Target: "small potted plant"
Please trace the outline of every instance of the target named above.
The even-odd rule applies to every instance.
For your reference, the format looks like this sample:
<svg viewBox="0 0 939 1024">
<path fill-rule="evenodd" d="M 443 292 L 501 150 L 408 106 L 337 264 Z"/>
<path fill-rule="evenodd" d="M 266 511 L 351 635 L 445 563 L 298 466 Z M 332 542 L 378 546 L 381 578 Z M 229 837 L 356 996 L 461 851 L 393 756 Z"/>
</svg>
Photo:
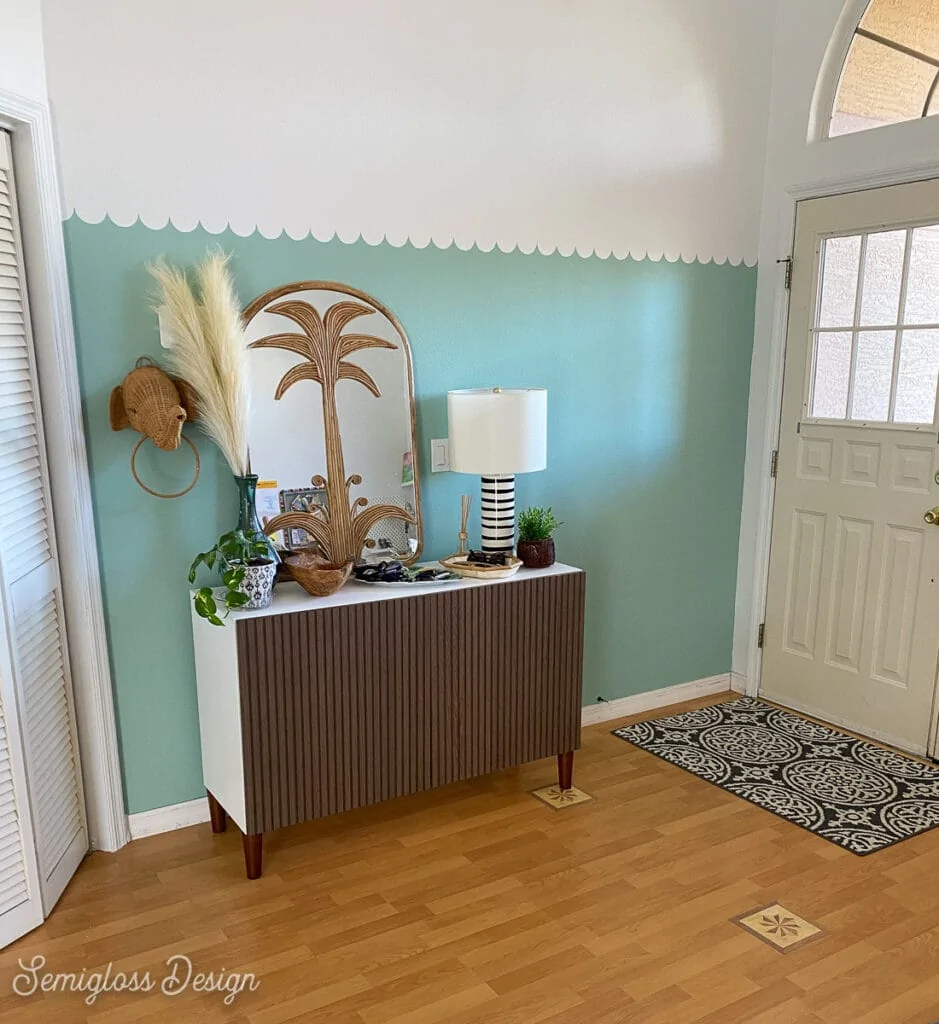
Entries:
<svg viewBox="0 0 939 1024">
<path fill-rule="evenodd" d="M 517 553 L 525 567 L 535 569 L 548 567 L 554 564 L 556 557 L 554 540 L 552 536 L 554 530 L 562 524 L 555 517 L 550 507 L 530 507 L 519 514 L 519 540 L 517 546 Z"/>
<path fill-rule="evenodd" d="M 221 598 L 226 614 L 233 608 L 260 609 L 270 605 L 277 565 L 271 557 L 267 539 L 250 535 L 239 529 L 221 536 L 213 548 L 196 556 L 189 570 L 189 582 L 194 583 L 199 566 L 204 565 L 210 569 L 218 568 L 225 591 Z M 197 613 L 214 625 L 223 625 L 215 595 L 211 587 L 201 587 L 194 596 L 194 606 Z"/>
</svg>

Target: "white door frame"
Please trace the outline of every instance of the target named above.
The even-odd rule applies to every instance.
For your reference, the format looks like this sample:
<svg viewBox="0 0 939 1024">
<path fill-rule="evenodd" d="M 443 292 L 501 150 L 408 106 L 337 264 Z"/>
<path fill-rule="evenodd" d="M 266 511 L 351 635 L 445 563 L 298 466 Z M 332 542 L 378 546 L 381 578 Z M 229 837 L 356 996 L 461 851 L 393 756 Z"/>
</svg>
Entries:
<svg viewBox="0 0 939 1024">
<path fill-rule="evenodd" d="M 757 644 L 756 625 L 764 621 L 769 577 L 769 560 L 776 481 L 771 478 L 772 453 L 778 446 L 782 404 L 782 390 L 789 308 L 789 293 L 786 286 L 785 261 L 790 258 L 795 232 L 797 204 L 802 201 L 888 186 L 905 184 L 939 177 L 939 160 L 870 173 L 851 174 L 816 180 L 780 190 L 778 197 L 778 266 L 761 266 L 757 273 L 771 275 L 775 281 L 773 322 L 769 345 L 769 377 L 766 393 L 765 414 L 760 435 L 762 455 L 757 466 L 749 471 L 760 473 L 759 490 L 760 494 L 754 571 L 750 582 L 749 623 L 753 626 L 747 648 L 747 665 L 745 692 L 752 697 L 758 695 L 762 670 L 762 652 Z M 936 757 L 939 728 L 939 707 L 931 731 L 930 753 Z M 758 322 L 755 343 L 760 341 L 760 326 Z"/>
<path fill-rule="evenodd" d="M 73 323 L 61 215 L 62 210 L 49 106 L 0 88 L 0 125 L 11 129 L 32 320 L 59 553 L 90 842 L 93 849 L 115 851 L 130 841 L 124 798 L 89 474 L 83 426 Z"/>
</svg>

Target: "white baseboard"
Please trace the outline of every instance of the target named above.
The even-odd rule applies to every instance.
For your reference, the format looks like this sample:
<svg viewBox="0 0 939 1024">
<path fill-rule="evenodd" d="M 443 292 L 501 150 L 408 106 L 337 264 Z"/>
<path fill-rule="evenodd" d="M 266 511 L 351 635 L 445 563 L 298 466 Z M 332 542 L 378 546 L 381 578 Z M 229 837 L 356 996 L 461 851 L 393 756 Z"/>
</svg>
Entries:
<svg viewBox="0 0 939 1024">
<path fill-rule="evenodd" d="M 732 671 L 729 675 L 730 677 L 730 688 L 735 692 L 742 694 L 747 694 L 748 686 L 747 678 L 744 674 Z"/>
<path fill-rule="evenodd" d="M 699 697 L 722 693 L 732 689 L 743 692 L 743 678 L 730 673 L 692 681 L 588 706 L 582 708 L 582 725 L 586 726 L 666 707 Z M 190 801 L 129 815 L 130 836 L 134 840 L 206 822 L 210 819 L 207 798 L 201 798 Z"/>
<path fill-rule="evenodd" d="M 134 840 L 210 821 L 207 797 L 203 797 L 190 801 L 162 807 L 130 815 L 128 819 L 131 839 Z"/>
<path fill-rule="evenodd" d="M 587 706 L 582 709 L 582 725 L 587 726 L 670 706 L 700 697 L 727 692 L 732 688 L 731 673 L 719 675 L 649 691 L 607 702 L 602 702 Z"/>
</svg>

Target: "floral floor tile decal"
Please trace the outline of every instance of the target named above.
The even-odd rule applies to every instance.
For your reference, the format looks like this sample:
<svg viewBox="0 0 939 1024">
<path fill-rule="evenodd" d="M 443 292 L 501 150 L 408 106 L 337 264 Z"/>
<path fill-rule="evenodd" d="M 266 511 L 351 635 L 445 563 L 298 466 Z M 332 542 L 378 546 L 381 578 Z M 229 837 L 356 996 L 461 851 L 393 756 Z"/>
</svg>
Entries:
<svg viewBox="0 0 939 1024">
<path fill-rule="evenodd" d="M 531 795 L 555 809 L 562 809 L 584 803 L 593 800 L 591 796 L 575 787 L 568 790 L 562 790 L 556 785 L 554 785 L 531 791 Z"/>
<path fill-rule="evenodd" d="M 822 929 L 789 911 L 776 902 L 765 907 L 750 911 L 732 920 L 763 941 L 783 952 L 787 952 L 808 942 L 824 936 Z"/>
</svg>

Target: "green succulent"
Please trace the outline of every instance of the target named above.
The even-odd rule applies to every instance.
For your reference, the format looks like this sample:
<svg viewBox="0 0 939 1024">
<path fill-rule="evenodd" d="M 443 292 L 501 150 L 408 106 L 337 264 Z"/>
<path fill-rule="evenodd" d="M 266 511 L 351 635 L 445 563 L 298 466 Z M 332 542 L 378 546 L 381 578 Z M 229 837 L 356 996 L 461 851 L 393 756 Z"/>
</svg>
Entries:
<svg viewBox="0 0 939 1024">
<path fill-rule="evenodd" d="M 521 512 L 518 518 L 519 540 L 529 542 L 545 540 L 551 537 L 553 531 L 563 524 L 554 516 L 551 507 L 531 507 Z"/>
</svg>

